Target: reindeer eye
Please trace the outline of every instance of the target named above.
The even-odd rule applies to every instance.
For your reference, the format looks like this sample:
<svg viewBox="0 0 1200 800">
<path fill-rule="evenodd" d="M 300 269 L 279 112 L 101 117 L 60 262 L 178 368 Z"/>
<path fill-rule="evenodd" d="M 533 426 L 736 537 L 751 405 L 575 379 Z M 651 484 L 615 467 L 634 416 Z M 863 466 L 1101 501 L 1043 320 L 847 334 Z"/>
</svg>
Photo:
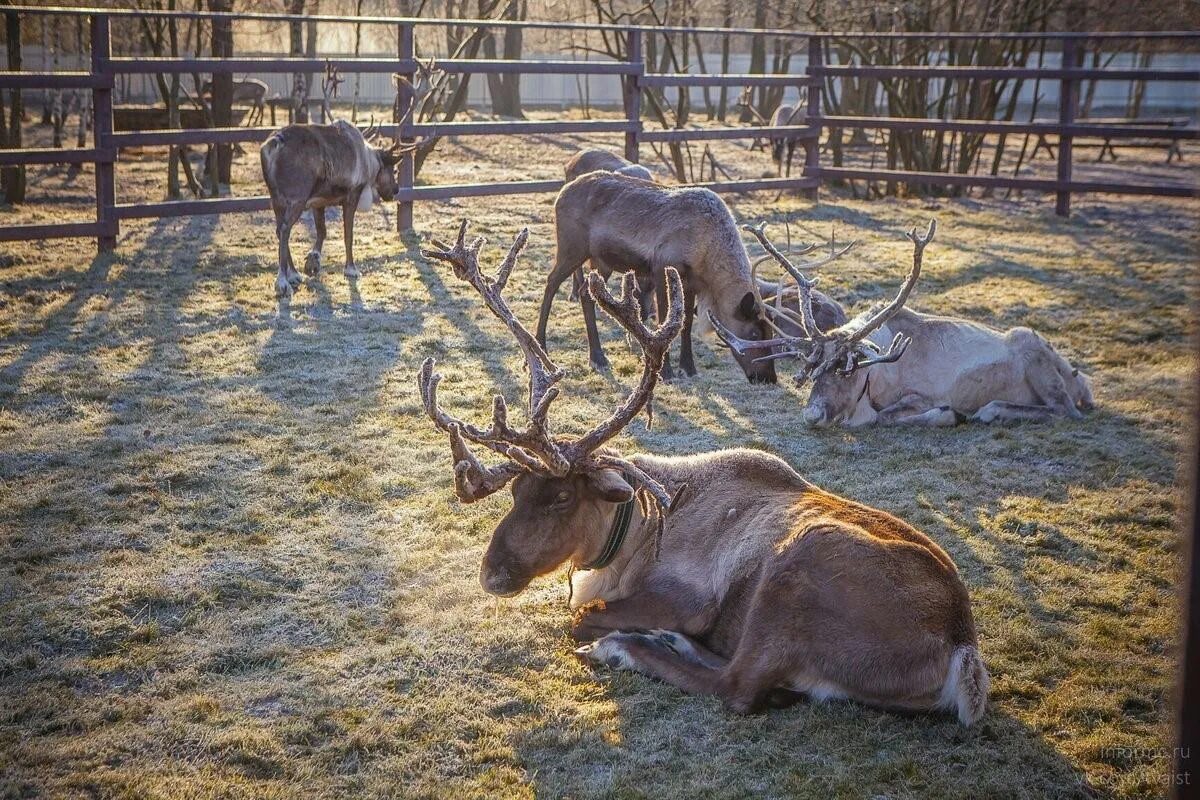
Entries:
<svg viewBox="0 0 1200 800">
<path fill-rule="evenodd" d="M 561 507 L 567 505 L 571 499 L 571 492 L 564 490 L 558 493 L 555 497 L 552 504 L 557 507 Z"/>
</svg>

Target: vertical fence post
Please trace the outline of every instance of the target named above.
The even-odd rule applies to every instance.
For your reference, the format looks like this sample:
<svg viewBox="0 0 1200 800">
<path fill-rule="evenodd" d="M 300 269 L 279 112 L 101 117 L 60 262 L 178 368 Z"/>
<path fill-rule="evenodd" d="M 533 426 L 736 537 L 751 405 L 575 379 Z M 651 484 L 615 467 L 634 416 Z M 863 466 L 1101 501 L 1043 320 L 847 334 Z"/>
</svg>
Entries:
<svg viewBox="0 0 1200 800">
<path fill-rule="evenodd" d="M 95 76 L 108 77 L 106 84 L 93 89 L 94 126 L 93 131 L 93 145 L 98 152 L 95 167 L 97 220 L 101 228 L 97 243 L 99 252 L 111 252 L 115 247 L 120 225 L 116 215 L 115 164 L 116 152 L 112 142 L 113 126 L 113 102 L 111 80 L 113 76 L 109 61 L 111 56 L 110 19 L 106 14 L 93 12 L 91 19 L 91 73 Z"/>
<path fill-rule="evenodd" d="M 1065 78 L 1060 81 L 1059 114 L 1060 125 L 1066 126 L 1074 123 L 1079 97 L 1079 80 Z M 1072 178 L 1072 161 L 1073 157 L 1072 136 L 1064 131 L 1059 134 L 1059 148 L 1057 168 L 1057 181 L 1061 184 L 1068 184 Z M 1077 40 L 1071 37 L 1063 38 L 1061 64 L 1062 69 L 1075 69 L 1078 65 Z M 1071 192 L 1061 185 L 1056 194 L 1056 215 L 1066 217 L 1070 214 Z"/>
<path fill-rule="evenodd" d="M 415 57 L 414 34 L 414 26 L 410 23 L 400 25 L 398 29 L 398 58 L 405 63 L 399 73 L 408 83 L 400 82 L 398 89 L 398 102 L 393 114 L 395 123 L 400 125 L 397 135 L 402 143 L 410 143 L 414 141 L 415 133 L 412 128 L 415 117 L 413 83 L 415 72 L 412 67 L 407 65 Z M 415 158 L 413 153 L 406 153 L 400 161 L 398 172 L 398 186 L 401 192 L 412 191 L 415 183 Z M 397 205 L 397 232 L 403 234 L 413 231 L 413 214 L 414 204 L 412 199 L 402 198 Z M 407 115 L 412 110 L 412 116 Z"/>
<path fill-rule="evenodd" d="M 807 135 L 804 140 L 805 154 L 803 177 L 810 178 L 819 178 L 819 152 L 822 123 L 821 82 L 824 78 L 815 72 L 823 63 L 822 39 L 817 36 L 810 36 L 808 40 L 808 62 L 806 66 L 806 85 L 807 107 L 805 125 L 815 128 L 815 131 Z M 805 196 L 814 201 L 818 200 L 819 192 L 818 186 L 805 191 Z"/>
<path fill-rule="evenodd" d="M 625 158 L 632 163 L 639 163 L 639 136 L 641 129 L 641 76 L 645 74 L 645 67 L 642 48 L 642 31 L 632 28 L 628 33 L 627 55 L 629 63 L 637 67 L 637 72 L 626 76 L 623 82 L 626 119 L 633 128 L 625 133 Z"/>
</svg>

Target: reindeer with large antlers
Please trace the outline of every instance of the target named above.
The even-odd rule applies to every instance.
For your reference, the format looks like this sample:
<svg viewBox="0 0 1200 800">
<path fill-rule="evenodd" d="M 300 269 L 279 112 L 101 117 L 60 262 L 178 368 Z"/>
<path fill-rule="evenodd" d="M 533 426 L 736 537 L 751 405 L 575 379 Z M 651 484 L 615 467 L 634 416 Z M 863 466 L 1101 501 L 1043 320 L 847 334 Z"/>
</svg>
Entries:
<svg viewBox="0 0 1200 800">
<path fill-rule="evenodd" d="M 650 403 L 668 346 L 682 326 L 682 283 L 675 269 L 667 269 L 668 291 L 661 325 L 653 331 L 641 321 L 633 275 L 625 274 L 620 295 L 614 298 L 597 272 L 589 273 L 586 290 L 643 348 L 643 369 L 637 386 L 607 419 L 577 439 L 553 434 L 549 414 L 564 374 L 512 312 L 501 295 L 528 234 L 522 230 L 492 279 L 478 266 L 482 240 L 467 243 L 465 222 L 453 247 L 439 244 L 425 255 L 448 263 L 508 328 L 523 351 L 529 373 L 527 424 L 514 428 L 504 398 L 495 397 L 490 428 L 481 428 L 448 415 L 438 404 L 439 377 L 430 358 L 420 367 L 419 388 L 428 417 L 450 438 L 456 495 L 465 503 L 484 498 L 512 482 L 513 506 L 494 530 L 479 576 L 484 590 L 498 596 L 516 595 L 536 577 L 567 563 L 586 574 L 573 575 L 574 638 L 583 644 L 576 653 L 594 665 L 641 672 L 693 693 L 714 694 L 735 712 L 747 713 L 807 694 L 816 699 L 852 699 L 890 709 L 951 711 L 968 726 L 984 713 L 989 680 L 979 652 L 967 591 L 950 557 L 926 536 L 895 517 L 819 490 L 778 458 L 757 451 L 733 449 L 687 457 L 619 454 L 606 445 Z M 475 444 L 504 459 L 499 466 L 486 466 L 471 449 Z"/>
<path fill-rule="evenodd" d="M 773 325 L 779 337 L 745 342 L 715 320 L 718 335 L 734 352 L 773 347 L 769 360 L 792 359 L 800 363 L 796 383 L 814 382 L 803 417 L 812 426 L 839 424 L 850 427 L 872 424 L 954 425 L 961 421 L 1040 420 L 1065 416 L 1078 418 L 1093 405 L 1090 378 L 1071 366 L 1046 340 L 1029 328 L 1018 327 L 1003 332 L 966 320 L 920 313 L 904 307 L 920 276 L 925 248 L 936 234 L 936 223 L 931 221 L 924 235 L 911 230 L 906 235 L 914 245 L 912 267 L 895 298 L 833 329 L 820 325 L 813 313 L 814 280 L 803 274 L 808 265 L 795 265 L 770 243 L 762 226 L 749 229 L 796 284 L 797 308 L 793 311 L 768 303 L 763 307 L 773 320 L 794 326 L 788 333 Z"/>
</svg>

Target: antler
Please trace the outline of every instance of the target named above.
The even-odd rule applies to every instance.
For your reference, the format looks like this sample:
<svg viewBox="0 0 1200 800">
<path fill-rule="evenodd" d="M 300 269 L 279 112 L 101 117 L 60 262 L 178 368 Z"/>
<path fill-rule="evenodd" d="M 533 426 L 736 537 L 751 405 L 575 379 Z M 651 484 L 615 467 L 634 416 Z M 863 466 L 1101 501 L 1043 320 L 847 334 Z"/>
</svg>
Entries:
<svg viewBox="0 0 1200 800">
<path fill-rule="evenodd" d="M 435 360 L 426 358 L 419 374 L 418 384 L 425 410 L 436 426 L 449 434 L 454 462 L 456 495 L 464 502 L 472 502 L 495 492 L 523 470 L 560 477 L 576 472 L 613 468 L 621 471 L 637 492 L 647 519 L 655 518 L 661 534 L 663 517 L 680 499 L 635 464 L 601 447 L 650 404 L 669 345 L 681 329 L 683 316 L 682 281 L 676 269 L 667 268 L 668 308 L 664 322 L 652 331 L 641 320 L 635 276 L 626 272 L 619 297 L 614 298 L 597 272 L 588 275 L 588 288 L 596 302 L 642 346 L 644 367 L 641 379 L 625 401 L 606 419 L 576 441 L 564 442 L 549 435 L 548 409 L 560 391 L 555 385 L 565 374 L 550 359 L 545 350 L 513 314 L 501 294 L 529 235 L 526 228 L 519 233 L 493 279 L 479 269 L 478 255 L 484 242 L 480 237 L 466 243 L 467 220 L 463 220 L 453 247 L 434 240 L 434 248 L 423 251 L 425 257 L 450 263 L 456 276 L 472 285 L 495 316 L 505 323 L 524 353 L 529 374 L 528 426 L 520 431 L 508 425 L 506 403 L 500 394 L 494 398 L 491 429 L 483 430 L 447 414 L 437 403 L 437 388 L 442 376 L 434 372 Z M 479 444 L 508 459 L 508 463 L 491 469 L 482 464 L 470 449 L 468 442 Z"/>
<path fill-rule="evenodd" d="M 511 459 L 527 469 L 558 476 L 567 475 L 571 465 L 549 433 L 548 418 L 549 407 L 560 391 L 553 385 L 565 375 L 552 361 L 537 341 L 517 319 L 502 296 L 507 280 L 528 237 L 528 230 L 524 229 L 519 233 L 493 279 L 483 274 L 478 263 L 478 254 L 484 243 L 483 238 L 476 238 L 468 245 L 465 240 L 468 223 L 465 219 L 460 227 L 456 243 L 450 247 L 434 239 L 435 249 L 422 250 L 425 257 L 449 263 L 458 277 L 468 282 L 481 296 L 488 307 L 511 331 L 525 355 L 529 376 L 528 426 L 523 430 L 517 430 L 508 425 L 508 408 L 502 395 L 495 395 L 491 428 L 485 431 L 450 417 L 436 403 L 437 376 L 432 375 L 432 363 L 421 375 L 421 389 L 427 412 L 438 427 L 448 431 L 454 425 L 464 437 Z"/>
<path fill-rule="evenodd" d="M 596 302 L 638 342 L 643 352 L 643 372 L 638 385 L 612 415 L 570 446 L 572 459 L 580 459 L 590 454 L 618 433 L 645 407 L 652 421 L 652 394 L 670 344 L 681 329 L 683 315 L 681 278 L 675 268 L 667 267 L 668 309 L 665 320 L 652 332 L 641 319 L 635 275 L 628 271 L 623 276 L 620 298 L 613 298 L 602 277 L 592 270 L 587 277 L 587 288 Z"/>
<path fill-rule="evenodd" d="M 780 314 L 793 321 L 798 321 L 804 332 L 801 336 L 782 336 L 772 340 L 750 342 L 739 338 L 710 314 L 718 339 L 741 355 L 752 349 L 781 348 L 755 361 L 793 358 L 801 361 L 802 366 L 796 377 L 797 383 L 816 378 L 833 368 L 842 376 L 875 364 L 895 362 L 903 355 L 912 339 L 898 333 L 885 351 L 865 337 L 884 324 L 904 306 L 920 275 L 924 248 L 933 238 L 936 231 L 936 221 L 931 219 L 926 234 L 919 236 L 914 228 L 905 235 L 914 244 L 913 267 L 892 302 L 865 318 L 827 332 L 820 329 L 813 314 L 811 293 L 817 280 L 808 278 L 767 239 L 763 225 L 743 228 L 755 235 L 766 250 L 796 281 L 800 311 L 799 320 L 778 302 L 783 290 L 777 295 L 774 307 L 763 304 L 764 310 Z M 848 252 L 858 241 L 853 241 L 839 250 L 831 239 L 829 256 L 803 266 L 808 268 L 826 263 Z M 772 327 L 779 333 L 783 332 L 772 323 Z"/>
</svg>

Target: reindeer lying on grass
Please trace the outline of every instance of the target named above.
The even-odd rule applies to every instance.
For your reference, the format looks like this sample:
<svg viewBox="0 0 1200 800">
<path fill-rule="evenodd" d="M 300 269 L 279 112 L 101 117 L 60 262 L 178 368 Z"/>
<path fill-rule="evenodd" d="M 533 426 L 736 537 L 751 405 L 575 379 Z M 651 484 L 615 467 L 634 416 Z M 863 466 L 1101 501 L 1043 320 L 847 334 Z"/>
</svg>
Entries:
<svg viewBox="0 0 1200 800">
<path fill-rule="evenodd" d="M 643 369 L 637 386 L 609 417 L 579 438 L 552 435 L 548 414 L 564 374 L 512 312 L 501 294 L 528 235 L 522 230 L 493 278 L 482 273 L 478 261 L 482 240 L 465 243 L 465 220 L 453 247 L 438 244 L 425 256 L 449 263 L 512 333 L 525 356 L 529 377 L 528 422 L 524 429 L 512 428 L 503 396 L 495 396 L 491 428 L 479 428 L 448 415 L 438 404 L 434 359 L 424 361 L 417 381 L 427 415 L 450 438 L 456 495 L 469 504 L 512 483 L 513 506 L 495 529 L 479 575 L 485 592 L 508 597 L 565 563 L 590 572 L 575 584 L 574 639 L 584 644 L 576 653 L 593 664 L 641 672 L 693 693 L 717 695 L 734 712 L 745 713 L 788 702 L 805 693 L 817 700 L 852 699 L 889 709 L 951 711 L 967 726 L 984 714 L 989 678 L 980 656 L 967 590 L 949 556 L 925 535 L 895 517 L 819 490 L 775 456 L 737 448 L 687 457 L 621 456 L 606 444 L 649 405 L 669 346 L 683 325 L 682 282 L 676 269 L 666 269 L 667 291 L 658 330 L 650 330 L 640 318 L 633 275 L 625 273 L 620 298 L 613 298 L 599 274 L 591 272 L 587 288 L 596 302 L 642 345 Z M 505 458 L 499 467 L 484 466 L 469 445 L 479 445 Z"/>
<path fill-rule="evenodd" d="M 279 247 L 279 269 L 276 285 L 276 296 L 289 298 L 302 280 L 293 263 L 289 246 L 291 230 L 306 209 L 312 209 L 316 232 L 316 240 L 305 261 L 305 273 L 313 277 L 319 272 L 321 252 L 326 236 L 325 208 L 334 204 L 342 207 L 346 262 L 343 273 L 352 279 L 359 275 L 353 257 L 353 228 L 355 211 L 368 211 L 376 195 L 386 201 L 393 200 L 397 190 L 394 168 L 404 154 L 416 148 L 415 144 L 402 145 L 398 140 L 382 147 L 376 143 L 372 126 L 365 134 L 349 122 L 340 120 L 329 125 L 301 124 L 288 125 L 268 138 L 260 150 L 260 161 L 276 218 Z"/>
<path fill-rule="evenodd" d="M 775 248 L 761 227 L 748 228 L 797 284 L 795 309 L 779 303 L 762 304 L 778 337 L 767 340 L 743 341 L 714 318 L 718 336 L 735 352 L 759 352 L 763 346 L 778 348 L 764 359 L 794 358 L 802 364 L 796 382 L 814 381 L 803 418 L 815 427 L 836 424 L 851 427 L 873 424 L 953 425 L 966 420 L 988 423 L 999 420 L 1042 420 L 1065 416 L 1079 419 L 1093 404 L 1090 378 L 1071 366 L 1037 332 L 1020 326 L 1003 332 L 966 320 L 920 313 L 903 308 L 920 275 L 924 250 L 937 228 L 932 220 L 925 235 L 907 233 L 914 246 L 913 266 L 895 299 L 833 329 L 821 325 L 813 313 L 814 280 Z"/>
</svg>

